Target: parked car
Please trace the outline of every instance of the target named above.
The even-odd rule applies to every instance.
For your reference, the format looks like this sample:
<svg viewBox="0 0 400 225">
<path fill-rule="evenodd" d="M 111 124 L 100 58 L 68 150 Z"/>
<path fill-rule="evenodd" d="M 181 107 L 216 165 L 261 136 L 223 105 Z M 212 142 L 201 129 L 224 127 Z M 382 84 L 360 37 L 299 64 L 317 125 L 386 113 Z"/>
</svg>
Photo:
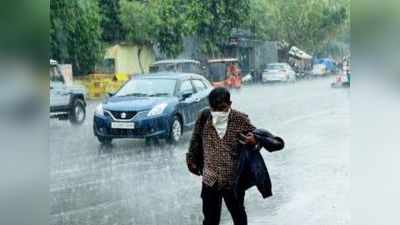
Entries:
<svg viewBox="0 0 400 225">
<path fill-rule="evenodd" d="M 160 72 L 167 72 L 165 71 L 172 72 L 193 73 L 203 75 L 204 71 L 201 69 L 201 65 L 199 61 L 190 59 L 171 59 L 169 60 L 165 60 L 157 61 L 151 64 L 149 70 L 151 73 Z"/>
<path fill-rule="evenodd" d="M 194 126 L 198 112 L 208 107 L 208 102 L 207 97 L 212 88 L 211 84 L 201 75 L 173 72 L 160 72 L 137 76 L 134 77 L 123 86 L 120 90 L 106 98 L 102 103 L 98 105 L 95 111 L 93 127 L 95 135 L 102 144 L 109 144 L 113 139 L 122 138 L 143 138 L 148 141 L 152 139 L 165 139 L 171 143 L 177 143 L 180 139 L 183 132 L 191 130 Z"/>
<path fill-rule="evenodd" d="M 49 72 L 50 80 L 50 118 L 57 118 L 61 120 L 68 120 L 74 125 L 79 125 L 83 123 L 85 119 L 86 115 L 86 91 L 84 87 L 80 85 L 67 85 L 56 60 L 50 60 L 50 68 Z"/>
<path fill-rule="evenodd" d="M 287 82 L 296 80 L 296 74 L 289 64 L 285 63 L 270 63 L 272 64 L 268 64 L 266 68 L 262 74 L 262 81 L 265 82 L 282 81 Z"/>
</svg>

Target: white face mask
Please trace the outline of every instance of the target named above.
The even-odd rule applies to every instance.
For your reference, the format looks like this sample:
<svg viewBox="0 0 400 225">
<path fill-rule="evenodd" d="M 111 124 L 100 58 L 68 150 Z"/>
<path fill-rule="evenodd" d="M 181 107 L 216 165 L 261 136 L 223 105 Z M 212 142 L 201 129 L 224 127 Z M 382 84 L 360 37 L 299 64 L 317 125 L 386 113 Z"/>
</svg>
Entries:
<svg viewBox="0 0 400 225">
<path fill-rule="evenodd" d="M 211 114 L 213 119 L 213 123 L 222 123 L 228 120 L 229 115 L 230 111 L 230 110 L 227 112 L 219 112 L 221 111 L 215 112 L 211 112 Z"/>
<path fill-rule="evenodd" d="M 230 111 L 230 108 L 228 112 L 211 112 L 212 118 L 212 122 L 220 138 L 221 138 L 225 135 L 227 127 L 229 115 L 231 110 Z"/>
</svg>

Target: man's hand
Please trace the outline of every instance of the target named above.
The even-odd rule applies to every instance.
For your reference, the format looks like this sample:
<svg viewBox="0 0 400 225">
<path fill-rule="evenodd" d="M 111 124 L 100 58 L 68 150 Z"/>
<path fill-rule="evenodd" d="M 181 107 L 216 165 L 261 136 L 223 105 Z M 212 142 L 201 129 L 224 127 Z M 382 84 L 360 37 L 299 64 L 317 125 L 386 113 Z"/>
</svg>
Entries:
<svg viewBox="0 0 400 225">
<path fill-rule="evenodd" d="M 257 143 L 255 136 L 252 132 L 250 132 L 245 135 L 242 134 L 241 137 L 242 135 L 242 140 L 246 143 L 244 144 L 252 145 L 256 145 Z"/>
<path fill-rule="evenodd" d="M 190 172 L 196 175 L 201 175 L 201 174 L 198 167 L 197 166 L 191 159 L 187 158 L 187 165 Z"/>
</svg>

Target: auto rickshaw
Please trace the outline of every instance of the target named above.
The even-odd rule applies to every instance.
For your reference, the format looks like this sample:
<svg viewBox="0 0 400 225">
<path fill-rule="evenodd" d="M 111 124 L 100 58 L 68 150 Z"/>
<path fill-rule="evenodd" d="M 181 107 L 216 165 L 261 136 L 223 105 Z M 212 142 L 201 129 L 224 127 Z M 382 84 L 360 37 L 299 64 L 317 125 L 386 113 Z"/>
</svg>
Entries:
<svg viewBox="0 0 400 225">
<path fill-rule="evenodd" d="M 207 61 L 207 77 L 211 83 L 215 87 L 237 88 L 241 88 L 241 81 L 240 70 L 238 65 L 239 61 L 237 58 L 222 58 L 220 59 L 211 59 Z"/>
</svg>

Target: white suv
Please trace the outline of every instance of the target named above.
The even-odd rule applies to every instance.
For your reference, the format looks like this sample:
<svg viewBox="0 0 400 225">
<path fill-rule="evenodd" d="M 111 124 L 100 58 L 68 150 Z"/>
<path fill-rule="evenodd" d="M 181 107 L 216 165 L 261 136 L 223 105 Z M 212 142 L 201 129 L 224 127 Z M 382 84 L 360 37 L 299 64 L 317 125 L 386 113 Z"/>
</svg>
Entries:
<svg viewBox="0 0 400 225">
<path fill-rule="evenodd" d="M 75 125 L 79 125 L 83 123 L 85 119 L 86 115 L 86 103 L 85 99 L 86 93 L 84 87 L 76 85 L 67 85 L 59 67 L 56 60 L 50 60 L 50 69 L 49 73 L 50 79 L 50 118 L 57 118 L 61 120 L 70 120 L 71 123 Z"/>
<path fill-rule="evenodd" d="M 281 81 L 288 82 L 288 81 L 292 82 L 296 80 L 296 76 L 294 71 L 290 66 L 289 64 L 285 63 L 270 63 L 272 64 L 268 64 L 266 68 L 262 74 L 262 81 L 264 82 L 268 82 Z"/>
</svg>

